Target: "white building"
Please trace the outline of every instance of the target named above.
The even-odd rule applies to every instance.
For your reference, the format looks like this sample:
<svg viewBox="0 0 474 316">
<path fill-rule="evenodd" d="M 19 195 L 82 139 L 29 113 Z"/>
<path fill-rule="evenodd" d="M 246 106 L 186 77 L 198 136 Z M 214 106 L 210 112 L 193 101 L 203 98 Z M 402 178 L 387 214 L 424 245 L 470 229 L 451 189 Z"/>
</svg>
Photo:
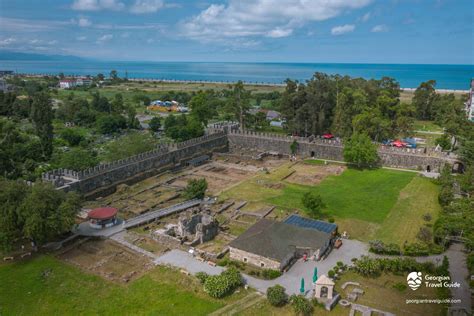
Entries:
<svg viewBox="0 0 474 316">
<path fill-rule="evenodd" d="M 469 120 L 474 122 L 474 79 L 472 79 L 471 82 L 469 96 L 469 98 L 466 104 L 466 108 L 468 117 Z"/>
<path fill-rule="evenodd" d="M 59 81 L 59 85 L 61 89 L 69 89 L 74 87 L 77 86 L 76 80 L 72 79 L 64 79 Z"/>
</svg>

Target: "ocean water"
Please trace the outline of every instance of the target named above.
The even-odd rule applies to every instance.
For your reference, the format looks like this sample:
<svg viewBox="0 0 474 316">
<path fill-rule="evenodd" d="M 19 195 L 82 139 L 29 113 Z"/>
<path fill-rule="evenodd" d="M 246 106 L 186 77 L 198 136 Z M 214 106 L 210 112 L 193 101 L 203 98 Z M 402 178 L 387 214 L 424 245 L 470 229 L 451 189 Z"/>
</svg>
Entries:
<svg viewBox="0 0 474 316">
<path fill-rule="evenodd" d="M 197 62 L 138 62 L 128 61 L 122 62 L 87 60 L 75 61 L 46 61 L 0 60 L 0 70 L 13 70 L 20 73 L 53 74 L 63 73 L 69 75 L 95 75 L 100 72 L 107 76 L 112 69 L 116 69 L 121 77 L 127 73 L 129 78 L 139 78 L 181 80 L 234 82 L 240 80 L 247 82 L 270 83 L 281 83 L 288 78 L 303 81 L 307 80 L 316 72 L 324 72 L 330 74 L 348 75 L 352 77 L 360 77 L 368 79 L 374 78 L 378 79 L 384 76 L 392 77 L 398 80 L 402 88 L 416 88 L 421 82 L 433 79 L 437 81 L 437 88 L 442 89 L 469 90 L 470 79 L 474 77 L 474 65 L 436 65 L 414 64 L 347 64 L 325 63 L 271 63 Z"/>
</svg>

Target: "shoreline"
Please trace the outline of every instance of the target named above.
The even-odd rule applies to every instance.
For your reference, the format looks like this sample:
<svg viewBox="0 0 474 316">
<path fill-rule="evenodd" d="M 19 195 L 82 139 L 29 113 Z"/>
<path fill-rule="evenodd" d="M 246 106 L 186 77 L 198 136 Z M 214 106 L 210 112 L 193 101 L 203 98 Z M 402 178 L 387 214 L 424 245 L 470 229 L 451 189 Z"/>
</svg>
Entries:
<svg viewBox="0 0 474 316">
<path fill-rule="evenodd" d="M 237 81 L 226 81 L 204 80 L 184 80 L 164 78 L 128 78 L 127 81 L 137 82 L 141 81 L 148 82 L 156 82 L 176 84 L 210 84 L 225 85 L 229 85 L 237 83 Z M 242 80 L 244 85 L 255 86 L 265 86 L 284 87 L 287 85 L 284 83 L 258 82 L 248 81 Z M 50 73 L 15 73 L 17 75 L 36 78 L 46 76 L 58 76 L 58 74 Z M 436 92 L 443 93 L 469 93 L 471 90 L 459 89 L 435 89 Z M 405 87 L 401 87 L 400 90 L 404 92 L 414 92 L 417 88 Z M 85 77 L 88 75 L 69 75 L 65 77 L 74 78 L 78 78 Z"/>
</svg>

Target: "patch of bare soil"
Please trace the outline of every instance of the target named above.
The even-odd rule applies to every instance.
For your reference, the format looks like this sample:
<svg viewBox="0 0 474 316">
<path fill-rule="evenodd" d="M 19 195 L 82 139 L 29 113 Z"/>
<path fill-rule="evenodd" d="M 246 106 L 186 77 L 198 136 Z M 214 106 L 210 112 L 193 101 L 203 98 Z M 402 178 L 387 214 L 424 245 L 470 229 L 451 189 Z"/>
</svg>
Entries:
<svg viewBox="0 0 474 316">
<path fill-rule="evenodd" d="M 333 175 L 340 175 L 347 167 L 340 165 L 313 165 L 301 164 L 297 164 L 292 167 L 295 171 L 294 173 L 284 180 L 292 183 L 304 185 L 316 185 L 318 184 L 327 177 Z"/>
<path fill-rule="evenodd" d="M 76 246 L 58 256 L 60 259 L 72 264 L 86 271 L 103 277 L 109 280 L 119 282 L 127 282 L 137 278 L 153 267 L 153 263 L 148 259 L 135 253 L 128 249 L 110 240 L 91 240 Z"/>
</svg>

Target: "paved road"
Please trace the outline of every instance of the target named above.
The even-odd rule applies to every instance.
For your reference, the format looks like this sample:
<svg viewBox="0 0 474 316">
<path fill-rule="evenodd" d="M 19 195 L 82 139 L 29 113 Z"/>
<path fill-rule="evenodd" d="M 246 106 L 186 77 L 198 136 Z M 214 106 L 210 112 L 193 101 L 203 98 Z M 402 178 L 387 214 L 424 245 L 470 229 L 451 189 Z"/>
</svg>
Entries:
<svg viewBox="0 0 474 316">
<path fill-rule="evenodd" d="M 336 265 L 336 261 L 341 261 L 346 264 L 350 264 L 352 258 L 357 258 L 368 253 L 368 246 L 364 243 L 354 240 L 344 240 L 344 245 L 339 249 L 333 250 L 329 256 L 324 260 L 318 262 L 312 261 L 303 262 L 302 260 L 295 263 L 290 270 L 277 279 L 271 280 L 262 280 L 244 274 L 243 276 L 246 283 L 257 290 L 262 293 L 266 293 L 267 288 L 277 284 L 279 284 L 285 287 L 289 295 L 299 293 L 301 278 L 305 278 L 306 290 L 306 295 L 311 295 L 312 289 L 311 285 L 314 267 L 318 267 L 318 275 L 325 274 Z M 173 250 L 161 256 L 153 262 L 157 264 L 169 265 L 185 269 L 193 274 L 202 271 L 212 275 L 220 274 L 224 269 L 221 267 L 214 267 L 207 264 L 196 259 L 189 253 L 179 250 Z"/>
<path fill-rule="evenodd" d="M 453 298 L 462 300 L 459 304 L 453 304 L 452 307 L 459 308 L 464 308 L 467 312 L 472 312 L 471 306 L 471 298 L 470 287 L 467 278 L 469 277 L 469 273 L 466 262 L 467 258 L 466 254 L 464 251 L 464 245 L 455 243 L 456 244 L 451 245 L 449 249 L 445 253 L 449 260 L 449 270 L 451 278 L 451 282 L 457 282 L 461 284 L 461 288 L 451 288 L 451 293 Z"/>
</svg>

